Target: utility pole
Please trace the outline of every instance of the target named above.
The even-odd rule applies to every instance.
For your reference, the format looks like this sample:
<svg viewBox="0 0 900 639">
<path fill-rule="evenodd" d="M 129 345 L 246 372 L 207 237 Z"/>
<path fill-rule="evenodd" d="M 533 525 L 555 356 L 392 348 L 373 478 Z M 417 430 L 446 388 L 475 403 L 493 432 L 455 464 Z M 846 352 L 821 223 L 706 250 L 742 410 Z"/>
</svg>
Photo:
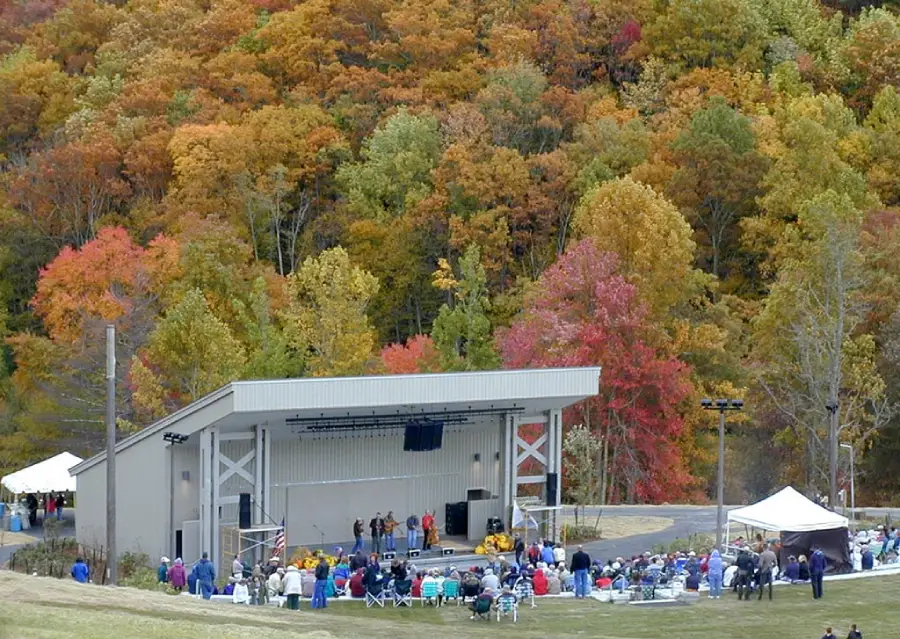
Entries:
<svg viewBox="0 0 900 639">
<path fill-rule="evenodd" d="M 838 461 L 839 439 L 839 405 L 836 399 L 833 399 L 825 406 L 829 413 L 828 445 L 829 477 L 829 505 L 832 510 L 836 509 L 837 501 L 837 477 Z"/>
<path fill-rule="evenodd" d="M 116 515 L 116 457 L 115 453 L 116 435 L 116 424 L 115 403 L 116 381 L 115 369 L 116 365 L 115 349 L 116 333 L 114 325 L 106 325 L 106 380 L 107 384 L 106 413 L 107 455 L 106 459 L 107 475 L 107 518 L 106 523 L 107 545 L 107 558 L 108 584 L 117 585 Z"/>
<path fill-rule="evenodd" d="M 724 493 L 725 425 L 725 411 L 739 411 L 743 409 L 744 403 L 741 399 L 718 399 L 714 401 L 709 399 L 703 399 L 700 403 L 703 410 L 715 410 L 719 412 L 718 438 L 717 498 L 716 535 L 716 547 L 720 552 L 724 549 L 722 535 L 724 523 Z"/>
</svg>

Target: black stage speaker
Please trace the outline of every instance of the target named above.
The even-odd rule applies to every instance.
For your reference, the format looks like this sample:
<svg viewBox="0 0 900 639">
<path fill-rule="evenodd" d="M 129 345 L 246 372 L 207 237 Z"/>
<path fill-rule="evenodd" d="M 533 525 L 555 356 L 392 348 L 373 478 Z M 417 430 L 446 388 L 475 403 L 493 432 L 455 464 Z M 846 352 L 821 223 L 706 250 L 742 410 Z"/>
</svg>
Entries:
<svg viewBox="0 0 900 639">
<path fill-rule="evenodd" d="M 404 451 L 411 452 L 432 451 L 442 448 L 443 422 L 426 421 L 422 422 L 411 421 L 406 423 L 404 435 Z"/>
<path fill-rule="evenodd" d="M 455 550 L 454 548 L 442 547 L 442 556 L 448 556 L 453 555 L 455 554 Z"/>
<path fill-rule="evenodd" d="M 406 423 L 404 435 L 404 446 L 403 450 L 407 452 L 421 451 L 421 435 L 422 431 L 421 426 L 418 422 L 411 421 Z"/>
<path fill-rule="evenodd" d="M 381 558 L 385 561 L 389 561 L 393 560 L 396 556 L 396 552 L 394 551 L 387 551 L 385 552 L 384 552 Z"/>
<path fill-rule="evenodd" d="M 421 446 L 420 450 L 427 451 L 439 450 L 442 446 L 443 422 L 426 421 L 420 424 L 421 430 L 421 435 L 420 442 Z"/>
<path fill-rule="evenodd" d="M 410 558 L 418 558 L 420 555 L 421 551 L 418 549 L 409 549 L 407 552 L 407 556 Z"/>
<path fill-rule="evenodd" d="M 546 478 L 546 506 L 558 506 L 557 501 L 558 477 L 558 473 L 547 473 Z"/>
<path fill-rule="evenodd" d="M 251 497 L 249 493 L 240 493 L 239 498 L 239 529 L 250 529 L 252 526 L 251 503 Z"/>
</svg>

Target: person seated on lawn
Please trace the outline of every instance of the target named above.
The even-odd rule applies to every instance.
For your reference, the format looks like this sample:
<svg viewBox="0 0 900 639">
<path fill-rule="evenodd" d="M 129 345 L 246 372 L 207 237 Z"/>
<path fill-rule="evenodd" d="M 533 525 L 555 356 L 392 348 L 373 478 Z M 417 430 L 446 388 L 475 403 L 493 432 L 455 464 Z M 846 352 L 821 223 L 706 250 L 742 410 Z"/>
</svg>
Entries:
<svg viewBox="0 0 900 639">
<path fill-rule="evenodd" d="M 426 589 L 426 585 L 433 584 L 437 587 L 437 580 L 435 574 L 435 570 L 433 569 L 426 572 L 421 581 L 421 593 L 424 593 Z M 434 601 L 433 603 L 438 603 L 438 601 Z"/>
<path fill-rule="evenodd" d="M 534 588 L 534 594 L 538 596 L 546 595 L 548 591 L 548 580 L 543 570 L 536 570 L 533 580 Z"/>
<path fill-rule="evenodd" d="M 508 612 L 513 606 L 504 609 L 503 603 L 508 601 L 513 604 L 517 602 L 517 598 L 509 586 L 504 586 L 500 595 L 497 597 L 495 607 L 503 612 L 504 616 L 508 616 Z"/>
<path fill-rule="evenodd" d="M 361 568 L 366 568 L 366 558 L 363 554 L 361 550 L 358 550 L 352 557 L 349 564 L 349 567 L 352 573 Z"/>
<path fill-rule="evenodd" d="M 412 582 L 411 592 L 413 597 L 417 598 L 421 597 L 423 578 L 424 577 L 422 572 L 417 572 Z"/>
<path fill-rule="evenodd" d="M 246 578 L 241 577 L 234 585 L 232 597 L 233 597 L 232 601 L 236 604 L 241 604 L 250 605 L 250 595 L 248 583 Z"/>
<path fill-rule="evenodd" d="M 474 614 L 469 618 L 475 620 L 476 616 L 476 611 L 480 609 L 484 610 L 485 609 L 489 610 L 492 607 L 494 598 L 493 593 L 490 589 L 486 589 L 481 592 L 469 606 L 470 611 Z M 482 605 L 478 605 L 480 601 Z"/>
<path fill-rule="evenodd" d="M 861 565 L 863 571 L 870 570 L 874 569 L 874 555 L 870 550 L 868 546 L 863 546 L 861 556 Z"/>
<path fill-rule="evenodd" d="M 787 565 L 785 567 L 782 577 L 785 580 L 791 582 L 798 581 L 800 573 L 800 565 L 795 556 L 789 556 Z"/>
<path fill-rule="evenodd" d="M 236 580 L 234 576 L 228 577 L 228 584 L 224 588 L 222 594 L 226 596 L 232 596 L 233 594 L 235 584 Z"/>
<path fill-rule="evenodd" d="M 561 594 L 562 590 L 562 583 L 560 579 L 559 573 L 557 570 L 553 570 L 547 580 L 548 584 L 548 588 L 547 593 L 551 595 L 557 595 Z"/>
<path fill-rule="evenodd" d="M 569 571 L 564 563 L 559 570 L 559 577 L 561 584 L 561 588 L 563 592 L 574 591 L 574 574 Z"/>
<path fill-rule="evenodd" d="M 481 581 L 482 587 L 486 589 L 488 588 L 495 592 L 499 591 L 500 587 L 500 582 L 499 578 L 492 569 L 489 568 L 485 570 L 484 576 Z"/>
<path fill-rule="evenodd" d="M 700 577 L 699 573 L 689 573 L 685 580 L 685 590 L 691 592 L 698 592 L 700 584 Z"/>
<path fill-rule="evenodd" d="M 345 555 L 343 556 L 333 571 L 334 580 L 336 587 L 343 588 L 350 577 L 351 571 Z"/>
<path fill-rule="evenodd" d="M 350 593 L 353 598 L 364 598 L 366 590 L 365 585 L 365 569 L 361 568 L 353 573 L 349 580 L 349 585 Z"/>
<path fill-rule="evenodd" d="M 477 575 L 473 571 L 469 571 L 464 575 L 462 583 L 462 596 L 465 598 L 473 598 L 477 596 L 481 589 L 481 583 Z"/>
<path fill-rule="evenodd" d="M 501 579 L 501 583 L 505 585 L 514 586 L 514 585 L 521 575 L 516 566 L 517 565 L 513 565 L 508 573 Z"/>
<path fill-rule="evenodd" d="M 806 555 L 801 555 L 798 560 L 799 562 L 799 581 L 810 581 L 810 569 L 808 561 Z"/>
<path fill-rule="evenodd" d="M 447 576 L 447 579 L 454 580 L 461 583 L 462 578 L 456 566 L 450 566 Z"/>
</svg>

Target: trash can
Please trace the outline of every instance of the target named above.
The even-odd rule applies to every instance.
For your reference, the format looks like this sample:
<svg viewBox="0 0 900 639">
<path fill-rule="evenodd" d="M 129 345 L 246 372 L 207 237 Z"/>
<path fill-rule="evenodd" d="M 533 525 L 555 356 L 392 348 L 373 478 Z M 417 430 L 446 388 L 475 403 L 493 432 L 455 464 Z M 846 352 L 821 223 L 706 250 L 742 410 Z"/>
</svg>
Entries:
<svg viewBox="0 0 900 639">
<path fill-rule="evenodd" d="M 10 532 L 21 532 L 22 528 L 21 519 L 19 515 L 12 515 L 10 519 Z"/>
<path fill-rule="evenodd" d="M 5 514 L 6 504 L 2 502 L 0 502 L 0 518 L 2 518 Z"/>
</svg>

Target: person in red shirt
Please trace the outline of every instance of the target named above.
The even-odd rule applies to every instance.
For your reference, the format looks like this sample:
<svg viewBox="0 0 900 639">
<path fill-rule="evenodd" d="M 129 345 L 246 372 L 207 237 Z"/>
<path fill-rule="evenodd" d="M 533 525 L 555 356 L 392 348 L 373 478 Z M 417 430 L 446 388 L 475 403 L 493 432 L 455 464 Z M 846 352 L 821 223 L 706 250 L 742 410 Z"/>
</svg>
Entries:
<svg viewBox="0 0 900 639">
<path fill-rule="evenodd" d="M 411 594 L 413 598 L 420 598 L 423 578 L 423 574 L 421 571 L 416 573 L 415 577 L 411 585 Z"/>
<path fill-rule="evenodd" d="M 429 533 L 434 525 L 434 518 L 430 511 L 426 510 L 422 520 L 423 534 L 424 538 L 423 545 L 423 550 L 429 550 L 431 546 Z"/>
<path fill-rule="evenodd" d="M 364 569 L 358 569 L 350 579 L 350 585 L 349 585 L 351 596 L 357 598 L 364 598 L 366 590 L 363 582 L 365 571 Z"/>
<path fill-rule="evenodd" d="M 537 596 L 546 595 L 548 591 L 548 581 L 543 569 L 537 569 L 533 578 L 534 594 Z"/>
</svg>

